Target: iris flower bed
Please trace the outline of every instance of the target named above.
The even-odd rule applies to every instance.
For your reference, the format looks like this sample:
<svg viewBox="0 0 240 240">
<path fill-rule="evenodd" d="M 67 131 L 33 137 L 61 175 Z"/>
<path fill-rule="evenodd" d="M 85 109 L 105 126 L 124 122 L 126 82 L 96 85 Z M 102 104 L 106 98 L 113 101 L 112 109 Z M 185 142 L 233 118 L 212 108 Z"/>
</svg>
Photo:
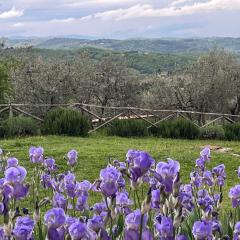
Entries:
<svg viewBox="0 0 240 240">
<path fill-rule="evenodd" d="M 232 204 L 232 209 L 227 212 L 221 207 L 224 196 L 223 191 L 226 176 L 224 163 L 208 170 L 208 162 L 211 161 L 209 148 L 205 148 L 201 151 L 195 167 L 190 174 L 189 183 L 182 183 L 180 173 L 180 163 L 170 158 L 165 162 L 156 162 L 147 152 L 136 150 L 129 150 L 126 155 L 126 160 L 122 162 L 115 160 L 109 162 L 108 166 L 100 171 L 98 179 L 92 183 L 87 180 L 79 182 L 73 170 L 78 162 L 78 153 L 74 150 L 68 151 L 66 158 L 69 168 L 68 172 L 60 173 L 54 159 L 44 157 L 44 151 L 42 147 L 31 147 L 29 151 L 29 160 L 32 164 L 33 172 L 30 183 L 26 181 L 27 171 L 16 158 L 8 157 L 0 148 L 1 167 L 5 177 L 0 179 L 0 192 L 1 196 L 0 211 L 2 218 L 2 224 L 0 228 L 0 239 L 13 239 L 20 240 L 41 239 L 58 240 L 69 239 L 78 240 L 82 239 L 87 240 L 104 239 L 149 240 L 153 239 L 172 240 L 196 239 L 200 240 L 223 239 L 240 239 L 240 185 L 233 186 L 230 190 L 228 197 Z M 89 202 L 92 192 L 97 192 L 102 195 L 102 200 L 90 206 Z M 234 173 L 240 175 L 240 169 Z"/>
</svg>

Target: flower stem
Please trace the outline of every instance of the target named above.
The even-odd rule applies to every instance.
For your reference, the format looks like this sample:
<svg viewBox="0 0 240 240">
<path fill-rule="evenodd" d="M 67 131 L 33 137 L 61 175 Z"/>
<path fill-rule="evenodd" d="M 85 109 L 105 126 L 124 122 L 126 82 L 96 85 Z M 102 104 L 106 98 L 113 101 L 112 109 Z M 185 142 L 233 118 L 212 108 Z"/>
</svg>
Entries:
<svg viewBox="0 0 240 240">
<path fill-rule="evenodd" d="M 142 234 L 143 226 L 143 222 L 144 214 L 141 214 L 141 220 L 140 227 L 140 231 L 139 240 L 142 240 Z"/>
<path fill-rule="evenodd" d="M 140 200 L 137 189 L 135 192 L 136 192 L 136 195 L 138 203 L 140 209 L 141 211 L 141 204 Z"/>
</svg>

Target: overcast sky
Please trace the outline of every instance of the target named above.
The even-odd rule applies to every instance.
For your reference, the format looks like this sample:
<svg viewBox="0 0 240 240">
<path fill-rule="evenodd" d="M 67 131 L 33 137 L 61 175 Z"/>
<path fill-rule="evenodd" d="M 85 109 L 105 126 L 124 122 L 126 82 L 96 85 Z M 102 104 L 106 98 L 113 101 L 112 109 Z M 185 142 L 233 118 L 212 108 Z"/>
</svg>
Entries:
<svg viewBox="0 0 240 240">
<path fill-rule="evenodd" d="M 41 37 L 50 36 L 69 36 L 76 35 L 101 38 L 133 38 L 140 37 L 144 38 L 157 37 L 199 37 L 222 36 L 240 37 L 240 0 L 0 0 L 0 36 L 37 36 Z"/>
</svg>

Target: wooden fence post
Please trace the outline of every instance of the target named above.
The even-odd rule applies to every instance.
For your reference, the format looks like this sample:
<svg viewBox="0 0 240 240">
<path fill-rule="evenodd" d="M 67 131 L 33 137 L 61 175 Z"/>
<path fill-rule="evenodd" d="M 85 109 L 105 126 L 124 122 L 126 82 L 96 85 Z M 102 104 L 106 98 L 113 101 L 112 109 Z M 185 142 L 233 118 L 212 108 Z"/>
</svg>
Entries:
<svg viewBox="0 0 240 240">
<path fill-rule="evenodd" d="M 9 107 L 9 118 L 12 118 L 13 116 L 13 108 L 10 102 Z"/>
</svg>

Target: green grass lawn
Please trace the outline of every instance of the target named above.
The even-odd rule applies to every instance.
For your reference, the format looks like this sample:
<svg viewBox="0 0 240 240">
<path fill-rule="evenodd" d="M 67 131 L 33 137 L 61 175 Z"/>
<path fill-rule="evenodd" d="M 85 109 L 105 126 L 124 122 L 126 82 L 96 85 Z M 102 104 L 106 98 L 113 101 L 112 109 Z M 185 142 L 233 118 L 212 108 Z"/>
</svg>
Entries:
<svg viewBox="0 0 240 240">
<path fill-rule="evenodd" d="M 34 137 L 6 140 L 0 140 L 0 148 L 10 152 L 12 156 L 18 158 L 21 165 L 25 166 L 31 176 L 33 166 L 28 159 L 28 150 L 30 146 L 42 146 L 45 150 L 45 156 L 52 157 L 55 159 L 60 171 L 66 171 L 68 168 L 64 157 L 69 150 L 76 149 L 79 154 L 79 161 L 75 171 L 77 174 L 77 180 L 87 179 L 92 182 L 99 176 L 99 171 L 106 165 L 109 158 L 114 159 L 125 160 L 125 156 L 128 149 L 135 149 L 144 150 L 150 153 L 157 162 L 166 160 L 168 157 L 178 160 L 181 165 L 181 176 L 183 181 L 187 182 L 189 178 L 189 174 L 195 164 L 195 159 L 198 158 L 201 147 L 207 145 L 217 145 L 223 147 L 228 147 L 232 149 L 232 152 L 224 153 L 220 153 L 212 152 L 212 157 L 211 161 L 208 165 L 210 168 L 222 163 L 226 164 L 227 178 L 225 189 L 224 204 L 225 207 L 230 206 L 230 201 L 228 198 L 228 191 L 231 186 L 240 183 L 240 181 L 237 177 L 236 171 L 240 165 L 240 157 L 231 155 L 234 153 L 240 153 L 240 142 L 215 141 L 185 140 L 162 139 L 149 137 L 147 138 L 130 138 L 110 137 L 98 135 L 93 135 L 87 138 L 51 136 Z"/>
</svg>

